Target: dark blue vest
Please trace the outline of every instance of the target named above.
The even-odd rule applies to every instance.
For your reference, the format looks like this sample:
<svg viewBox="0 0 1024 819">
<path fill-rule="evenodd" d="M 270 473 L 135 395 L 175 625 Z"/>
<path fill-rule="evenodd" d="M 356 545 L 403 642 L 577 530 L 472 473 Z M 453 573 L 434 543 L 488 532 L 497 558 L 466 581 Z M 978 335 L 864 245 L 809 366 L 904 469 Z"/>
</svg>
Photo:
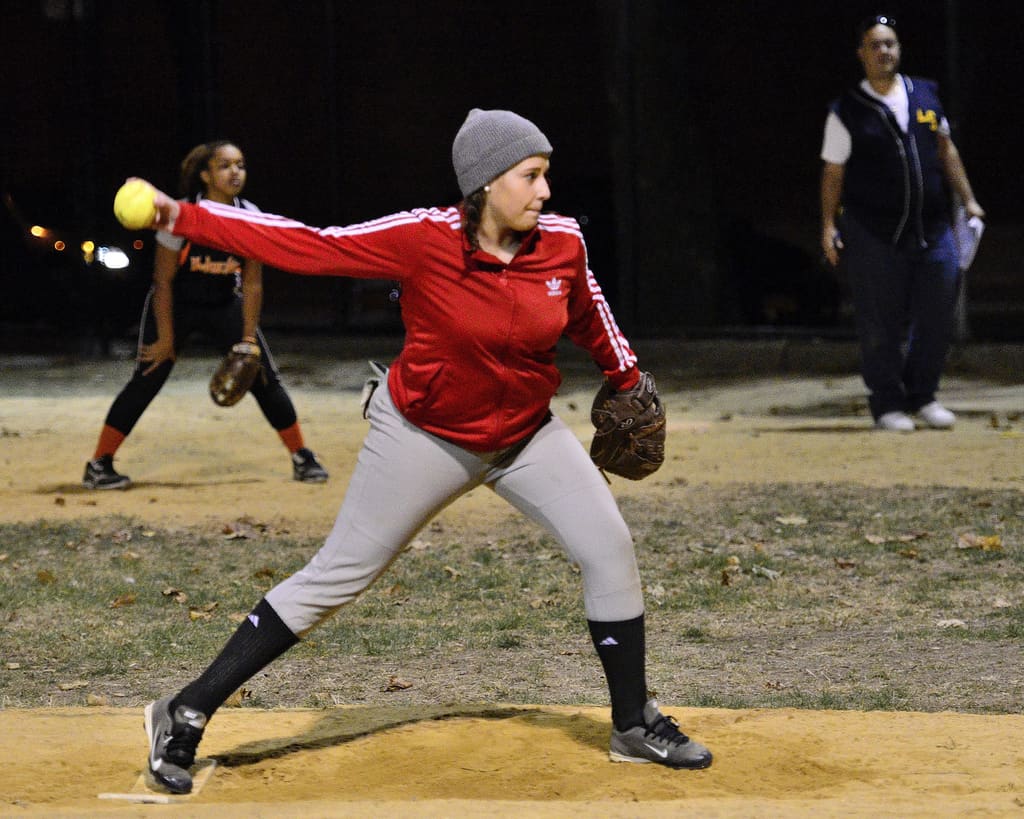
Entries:
<svg viewBox="0 0 1024 819">
<path fill-rule="evenodd" d="M 904 238 L 913 238 L 920 244 L 935 238 L 949 227 L 951 219 L 950 202 L 945 178 L 938 156 L 938 128 L 944 114 L 935 83 L 926 79 L 903 77 L 909 101 L 909 123 L 907 133 L 902 132 L 893 114 L 885 104 L 864 92 L 859 86 L 848 91 L 830 105 L 852 136 L 852 151 L 845 167 L 842 202 L 846 214 L 884 241 L 899 244 Z"/>
</svg>

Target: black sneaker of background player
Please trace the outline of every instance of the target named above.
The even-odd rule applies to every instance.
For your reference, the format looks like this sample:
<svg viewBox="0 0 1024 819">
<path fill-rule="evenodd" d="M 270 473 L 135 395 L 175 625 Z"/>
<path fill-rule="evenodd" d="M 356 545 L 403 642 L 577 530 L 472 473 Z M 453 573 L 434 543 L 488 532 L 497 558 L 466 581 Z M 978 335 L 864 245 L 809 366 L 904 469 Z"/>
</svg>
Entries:
<svg viewBox="0 0 1024 819">
<path fill-rule="evenodd" d="M 313 452 L 307 448 L 301 448 L 292 454 L 293 476 L 296 481 L 315 483 L 323 482 L 328 479 L 329 473 L 318 461 Z"/>
<path fill-rule="evenodd" d="M 83 478 L 83 486 L 89 489 L 127 489 L 131 482 L 130 478 L 117 472 L 113 467 L 113 456 L 108 454 L 89 461 L 86 465 Z"/>
</svg>

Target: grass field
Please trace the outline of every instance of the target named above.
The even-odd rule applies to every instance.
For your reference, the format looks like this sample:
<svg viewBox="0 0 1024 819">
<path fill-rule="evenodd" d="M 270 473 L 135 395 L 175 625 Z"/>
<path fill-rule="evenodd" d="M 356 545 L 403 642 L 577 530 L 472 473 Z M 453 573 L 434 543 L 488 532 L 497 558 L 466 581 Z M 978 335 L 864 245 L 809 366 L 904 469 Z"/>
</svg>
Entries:
<svg viewBox="0 0 1024 819">
<path fill-rule="evenodd" d="M 627 498 L 622 507 L 636 539 L 648 608 L 649 686 L 676 702 L 693 706 L 831 708 L 1022 713 L 1024 502 L 1019 492 L 922 487 L 893 490 L 805 485 L 679 486 L 659 499 Z M 101 704 L 138 706 L 197 674 L 265 590 L 301 566 L 320 544 L 247 518 L 219 528 L 156 528 L 125 517 L 0 526 L 0 705 L 7 707 Z M 325 706 L 342 703 L 604 702 L 607 693 L 586 632 L 576 571 L 548 536 L 513 514 L 487 527 L 436 523 L 423 532 L 376 586 L 246 686 L 238 697 L 251 706 Z"/>
</svg>

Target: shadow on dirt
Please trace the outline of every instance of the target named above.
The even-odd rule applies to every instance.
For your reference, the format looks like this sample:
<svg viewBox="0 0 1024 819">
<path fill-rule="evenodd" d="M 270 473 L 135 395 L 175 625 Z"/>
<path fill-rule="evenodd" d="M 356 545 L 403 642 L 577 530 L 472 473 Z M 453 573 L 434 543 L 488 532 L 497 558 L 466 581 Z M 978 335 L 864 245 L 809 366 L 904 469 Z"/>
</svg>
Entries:
<svg viewBox="0 0 1024 819">
<path fill-rule="evenodd" d="M 298 736 L 282 737 L 246 743 L 228 752 L 215 755 L 217 762 L 226 767 L 241 767 L 310 750 L 339 746 L 358 739 L 409 725 L 427 722 L 466 719 L 502 720 L 520 718 L 562 730 L 576 741 L 600 750 L 607 749 L 609 724 L 581 714 L 558 714 L 539 707 L 498 707 L 485 705 L 469 706 L 431 708 L 422 706 L 404 707 L 371 706 L 339 709 L 325 712 L 318 722 Z"/>
</svg>

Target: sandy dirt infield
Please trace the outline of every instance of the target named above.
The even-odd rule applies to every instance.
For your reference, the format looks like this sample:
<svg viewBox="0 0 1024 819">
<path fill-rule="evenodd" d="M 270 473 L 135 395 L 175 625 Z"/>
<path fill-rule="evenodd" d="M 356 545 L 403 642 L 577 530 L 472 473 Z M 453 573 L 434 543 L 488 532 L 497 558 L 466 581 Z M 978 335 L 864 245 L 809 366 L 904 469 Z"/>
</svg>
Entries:
<svg viewBox="0 0 1024 819">
<path fill-rule="evenodd" d="M 142 805 L 97 796 L 131 791 L 145 763 L 141 708 L 0 709 L 0 743 L 6 760 L 0 775 L 0 815 L 350 816 L 1024 816 L 1024 716 L 945 713 L 823 712 L 671 708 L 686 729 L 715 751 L 715 766 L 703 772 L 674 772 L 655 766 L 612 765 L 607 761 L 608 709 L 601 707 L 473 705 L 452 708 L 350 707 L 322 710 L 223 709 L 201 750 L 223 760 L 200 792 L 176 805 Z M 5 362 L 0 412 L 0 520 L 68 519 L 123 514 L 159 525 L 201 524 L 248 515 L 314 534 L 328 531 L 365 428 L 357 404 L 365 362 L 318 362 L 281 358 L 307 437 L 333 473 L 326 486 L 304 486 L 291 481 L 286 454 L 250 400 L 230 410 L 215 408 L 204 391 L 213 360 L 186 359 L 119 454 L 118 466 L 136 481 L 131 492 L 87 493 L 78 484 L 104 413 L 129 370 L 124 362 L 81 364 L 23 359 Z M 659 380 L 671 416 L 668 465 L 645 484 L 615 484 L 616 493 L 670 492 L 681 482 L 840 481 L 875 485 L 932 484 L 1020 490 L 1024 485 L 1024 439 L 1009 418 L 1023 410 L 1021 389 L 951 378 L 943 397 L 962 417 L 955 432 L 896 436 L 871 433 L 862 414 L 862 388 L 856 376 L 767 378 L 694 387 L 667 371 Z M 568 384 L 554 407 L 585 439 L 590 435 L 586 412 L 596 381 Z M 444 515 L 504 515 L 507 511 L 487 492 L 465 498 Z"/>
</svg>

